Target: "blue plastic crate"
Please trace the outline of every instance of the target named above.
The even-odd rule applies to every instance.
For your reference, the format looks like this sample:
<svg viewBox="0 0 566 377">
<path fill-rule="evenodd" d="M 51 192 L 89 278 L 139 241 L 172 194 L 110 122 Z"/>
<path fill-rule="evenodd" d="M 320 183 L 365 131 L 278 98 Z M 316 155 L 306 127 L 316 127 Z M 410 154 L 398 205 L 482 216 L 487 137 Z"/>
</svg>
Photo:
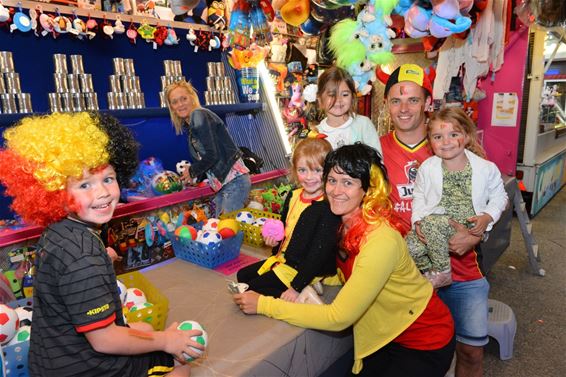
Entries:
<svg viewBox="0 0 566 377">
<path fill-rule="evenodd" d="M 4 360 L 5 373 L 6 377 L 29 377 L 28 364 L 29 341 L 27 342 L 23 342 L 15 345 L 7 346 L 3 346 L 2 349 Z M 33 298 L 24 298 L 8 303 L 7 305 L 13 308 L 24 306 L 33 306 Z"/>
<path fill-rule="evenodd" d="M 239 231 L 235 236 L 227 239 L 223 239 L 220 243 L 212 245 L 207 245 L 192 240 L 182 241 L 172 233 L 168 233 L 176 257 L 189 262 L 208 268 L 212 269 L 226 262 L 238 257 L 244 236 L 243 232 Z"/>
</svg>

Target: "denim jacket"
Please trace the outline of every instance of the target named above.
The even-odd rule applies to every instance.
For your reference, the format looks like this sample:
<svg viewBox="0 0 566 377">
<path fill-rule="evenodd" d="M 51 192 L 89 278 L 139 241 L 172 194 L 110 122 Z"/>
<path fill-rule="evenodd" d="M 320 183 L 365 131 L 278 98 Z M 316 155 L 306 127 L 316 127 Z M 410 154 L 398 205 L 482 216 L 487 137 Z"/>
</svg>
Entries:
<svg viewBox="0 0 566 377">
<path fill-rule="evenodd" d="M 190 151 L 192 161 L 190 169 L 191 176 L 202 179 L 207 171 L 211 171 L 221 183 L 223 182 L 235 162 L 242 156 L 242 152 L 234 143 L 222 119 L 210 110 L 203 108 L 198 108 L 192 112 L 188 126 L 185 122 L 184 128 L 188 135 L 189 153 Z"/>
</svg>

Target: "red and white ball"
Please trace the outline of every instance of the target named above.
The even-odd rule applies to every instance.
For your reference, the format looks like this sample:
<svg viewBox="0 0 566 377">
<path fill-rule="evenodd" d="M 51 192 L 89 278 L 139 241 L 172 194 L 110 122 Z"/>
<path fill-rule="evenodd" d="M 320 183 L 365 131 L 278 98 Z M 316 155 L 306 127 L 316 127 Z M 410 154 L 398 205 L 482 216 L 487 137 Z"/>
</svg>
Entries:
<svg viewBox="0 0 566 377">
<path fill-rule="evenodd" d="M 19 321 L 18 316 L 15 310 L 8 306 L 0 303 L 0 344 L 4 345 L 12 339 L 16 333 L 19 326 Z"/>
<path fill-rule="evenodd" d="M 147 300 L 144 292 L 141 290 L 137 288 L 128 288 L 126 292 L 125 301 L 124 305 L 129 309 L 130 309 L 135 305 L 142 305 L 142 304 L 147 302 Z"/>
</svg>

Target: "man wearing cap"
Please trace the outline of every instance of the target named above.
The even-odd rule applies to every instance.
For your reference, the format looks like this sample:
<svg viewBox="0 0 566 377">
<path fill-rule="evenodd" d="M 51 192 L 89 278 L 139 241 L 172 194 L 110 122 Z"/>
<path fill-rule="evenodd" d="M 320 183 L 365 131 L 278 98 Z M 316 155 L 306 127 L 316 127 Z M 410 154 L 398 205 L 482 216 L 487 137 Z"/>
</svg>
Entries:
<svg viewBox="0 0 566 377">
<path fill-rule="evenodd" d="M 429 78 L 420 66 L 413 64 L 403 64 L 390 75 L 385 86 L 384 97 L 395 130 L 380 138 L 384 161 L 391 187 L 390 198 L 406 232 L 411 229 L 412 196 L 414 180 L 420 164 L 432 154 L 427 141 L 426 112 L 432 101 L 432 86 Z M 470 234 L 464 225 L 454 223 L 457 232 L 449 242 L 451 257 L 453 284 L 439 289 L 438 294 L 450 308 L 455 321 L 456 338 L 457 342 L 456 352 L 457 356 L 456 377 L 473 376 L 483 376 L 483 345 L 487 344 L 487 296 L 489 285 L 479 269 L 478 256 L 475 247 L 481 239 Z"/>
</svg>

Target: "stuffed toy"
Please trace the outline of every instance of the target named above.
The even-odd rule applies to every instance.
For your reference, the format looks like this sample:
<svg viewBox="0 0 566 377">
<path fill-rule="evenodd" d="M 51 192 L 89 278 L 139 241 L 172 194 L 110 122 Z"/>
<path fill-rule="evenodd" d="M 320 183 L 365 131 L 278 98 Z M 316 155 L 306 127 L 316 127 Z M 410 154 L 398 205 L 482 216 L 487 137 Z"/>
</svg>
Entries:
<svg viewBox="0 0 566 377">
<path fill-rule="evenodd" d="M 473 5 L 473 0 L 417 0 L 404 12 L 405 26 L 405 31 L 411 38 L 420 38 L 431 35 L 437 38 L 445 38 L 453 34 L 462 33 L 470 28 L 472 22 L 470 17 L 463 15 L 468 14 Z"/>
<path fill-rule="evenodd" d="M 375 67 L 380 64 L 387 64 L 393 59 L 391 38 L 396 35 L 390 27 L 392 23 L 390 15 L 398 0 L 384 0 L 379 2 L 371 0 L 358 15 L 356 20 L 347 19 L 339 22 L 333 27 L 330 42 L 330 47 L 336 58 L 336 65 L 345 69 L 352 75 L 356 83 L 356 90 L 363 95 L 367 94 L 371 89 L 371 84 L 375 79 Z"/>
<path fill-rule="evenodd" d="M 207 21 L 208 25 L 219 31 L 222 31 L 226 29 L 225 4 L 223 0 L 207 0 L 208 7 L 207 14 L 208 14 Z"/>
</svg>

